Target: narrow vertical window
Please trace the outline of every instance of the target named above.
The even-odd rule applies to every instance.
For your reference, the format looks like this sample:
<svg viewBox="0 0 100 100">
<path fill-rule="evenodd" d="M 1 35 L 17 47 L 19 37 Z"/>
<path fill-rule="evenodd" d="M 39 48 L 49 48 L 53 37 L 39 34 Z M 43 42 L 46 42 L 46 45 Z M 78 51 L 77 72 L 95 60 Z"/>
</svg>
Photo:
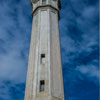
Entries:
<svg viewBox="0 0 100 100">
<path fill-rule="evenodd" d="M 45 5 L 46 4 L 46 0 L 42 0 L 42 4 Z"/>
<path fill-rule="evenodd" d="M 44 64 L 45 62 L 45 54 L 41 54 L 41 64 Z"/>
<path fill-rule="evenodd" d="M 46 81 L 42 80 L 40 82 L 40 92 L 44 92 L 45 90 L 45 82 Z"/>
</svg>

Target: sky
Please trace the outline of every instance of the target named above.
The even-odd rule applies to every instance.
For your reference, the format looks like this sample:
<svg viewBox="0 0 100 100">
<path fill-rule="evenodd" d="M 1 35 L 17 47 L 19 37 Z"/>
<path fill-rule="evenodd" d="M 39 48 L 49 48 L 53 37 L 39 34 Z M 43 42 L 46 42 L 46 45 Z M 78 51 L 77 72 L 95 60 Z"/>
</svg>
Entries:
<svg viewBox="0 0 100 100">
<path fill-rule="evenodd" d="M 99 0 L 61 0 L 62 2 L 62 8 L 60 12 L 61 18 L 59 22 L 60 32 L 61 43 L 62 59 L 63 69 L 64 83 L 65 99 L 68 100 L 99 100 Z M 26 83 L 26 77 L 28 61 L 30 43 L 32 24 L 32 10 L 30 4 L 30 0 L 0 0 L 0 100 L 24 100 L 25 87 Z"/>
</svg>

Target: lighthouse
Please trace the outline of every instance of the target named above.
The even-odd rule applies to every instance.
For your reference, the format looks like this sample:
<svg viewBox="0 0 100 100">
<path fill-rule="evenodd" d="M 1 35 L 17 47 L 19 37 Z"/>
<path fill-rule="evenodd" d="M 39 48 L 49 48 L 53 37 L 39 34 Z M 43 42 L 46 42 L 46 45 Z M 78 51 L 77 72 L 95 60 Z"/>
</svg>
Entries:
<svg viewBox="0 0 100 100">
<path fill-rule="evenodd" d="M 63 75 L 62 71 L 61 54 L 60 41 L 59 28 L 59 24 L 60 16 L 59 12 L 61 8 L 61 1 L 59 0 L 31 0 L 32 12 L 33 19 L 32 26 L 32 30 L 31 39 L 29 56 L 28 67 L 26 84 L 25 95 L 25 99 L 23 100 L 64 100 L 64 92 Z"/>
</svg>

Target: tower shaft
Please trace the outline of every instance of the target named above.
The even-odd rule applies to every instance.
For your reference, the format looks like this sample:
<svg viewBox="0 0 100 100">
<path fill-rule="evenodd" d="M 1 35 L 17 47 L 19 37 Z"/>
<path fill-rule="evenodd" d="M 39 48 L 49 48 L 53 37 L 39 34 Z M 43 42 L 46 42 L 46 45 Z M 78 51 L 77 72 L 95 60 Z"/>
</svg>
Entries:
<svg viewBox="0 0 100 100">
<path fill-rule="evenodd" d="M 28 67 L 27 78 L 25 96 L 25 100 L 64 100 L 64 93 L 63 82 L 62 67 L 61 60 L 60 41 L 59 33 L 58 14 L 58 8 L 54 7 L 51 5 L 46 3 L 45 0 L 42 0 L 41 3 L 43 4 L 39 5 L 37 3 L 41 1 L 34 2 L 32 2 L 33 12 L 33 16 L 32 31 L 31 41 L 30 50 Z M 57 1 L 53 0 L 54 1 L 56 2 Z M 48 3 L 50 3 L 49 1 Z M 36 4 L 38 5 L 34 5 Z"/>
</svg>

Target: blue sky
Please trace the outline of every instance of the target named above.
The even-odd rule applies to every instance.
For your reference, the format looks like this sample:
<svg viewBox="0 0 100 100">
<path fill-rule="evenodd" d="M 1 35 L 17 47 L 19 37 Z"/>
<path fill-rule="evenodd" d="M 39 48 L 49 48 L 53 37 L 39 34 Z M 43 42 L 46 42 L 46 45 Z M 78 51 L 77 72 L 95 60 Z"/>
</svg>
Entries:
<svg viewBox="0 0 100 100">
<path fill-rule="evenodd" d="M 99 100 L 99 0 L 62 0 L 62 9 L 60 13 L 61 14 L 61 18 L 59 23 L 60 29 L 61 42 L 62 56 L 63 68 L 64 80 L 65 94 L 66 100 Z M 32 23 L 30 0 L 0 0 L 0 100 L 24 100 L 25 85 L 27 68 L 29 51 L 31 33 Z"/>
</svg>

